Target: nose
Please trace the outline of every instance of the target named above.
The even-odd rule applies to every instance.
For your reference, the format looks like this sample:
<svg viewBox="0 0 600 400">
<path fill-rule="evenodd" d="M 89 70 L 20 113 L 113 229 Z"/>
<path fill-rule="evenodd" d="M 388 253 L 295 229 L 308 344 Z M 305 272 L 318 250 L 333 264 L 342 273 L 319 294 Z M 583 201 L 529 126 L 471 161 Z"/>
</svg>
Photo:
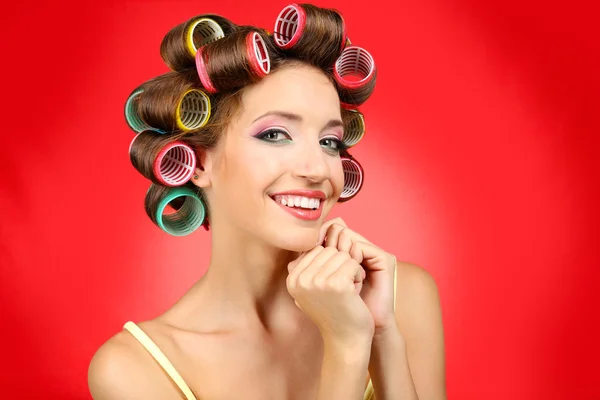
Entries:
<svg viewBox="0 0 600 400">
<path fill-rule="evenodd" d="M 327 158 L 328 157 L 319 144 L 315 145 L 306 144 L 299 149 L 300 150 L 296 156 L 293 165 L 293 172 L 296 177 L 306 179 L 312 182 L 317 183 L 324 181 L 328 176 L 330 172 L 330 169 Z"/>
</svg>

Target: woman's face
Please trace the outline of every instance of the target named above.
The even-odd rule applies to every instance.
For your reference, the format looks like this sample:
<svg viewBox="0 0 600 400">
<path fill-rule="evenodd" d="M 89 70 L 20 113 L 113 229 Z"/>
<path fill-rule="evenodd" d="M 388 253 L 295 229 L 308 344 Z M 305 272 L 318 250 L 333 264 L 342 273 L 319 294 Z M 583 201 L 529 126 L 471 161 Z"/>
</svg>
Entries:
<svg viewBox="0 0 600 400">
<path fill-rule="evenodd" d="M 294 65 L 280 68 L 243 92 L 241 110 L 231 123 L 218 149 L 219 155 L 210 171 L 211 189 L 210 197 L 213 220 L 217 218 L 237 230 L 273 246 L 293 251 L 305 251 L 317 245 L 319 228 L 341 194 L 344 179 L 339 150 L 343 133 L 339 98 L 333 85 L 320 70 L 305 65 Z"/>
</svg>

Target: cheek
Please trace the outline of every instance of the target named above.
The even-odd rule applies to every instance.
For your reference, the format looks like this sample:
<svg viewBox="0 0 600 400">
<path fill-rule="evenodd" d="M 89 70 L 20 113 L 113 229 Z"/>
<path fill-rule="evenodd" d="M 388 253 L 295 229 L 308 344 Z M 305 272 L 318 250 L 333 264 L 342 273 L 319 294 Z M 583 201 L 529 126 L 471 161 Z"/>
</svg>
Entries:
<svg viewBox="0 0 600 400">
<path fill-rule="evenodd" d="M 344 174 L 341 160 L 340 159 L 333 161 L 331 168 L 331 179 L 333 187 L 333 190 L 337 197 L 340 196 L 344 186 Z"/>
<path fill-rule="evenodd" d="M 247 151 L 239 154 L 234 157 L 228 157 L 227 165 L 223 172 L 222 178 L 225 185 L 229 186 L 228 191 L 237 191 L 239 195 L 242 190 L 246 191 L 250 194 L 255 194 L 259 191 L 265 190 L 279 175 L 283 167 L 281 161 L 274 157 L 270 157 L 260 152 L 251 152 Z"/>
</svg>

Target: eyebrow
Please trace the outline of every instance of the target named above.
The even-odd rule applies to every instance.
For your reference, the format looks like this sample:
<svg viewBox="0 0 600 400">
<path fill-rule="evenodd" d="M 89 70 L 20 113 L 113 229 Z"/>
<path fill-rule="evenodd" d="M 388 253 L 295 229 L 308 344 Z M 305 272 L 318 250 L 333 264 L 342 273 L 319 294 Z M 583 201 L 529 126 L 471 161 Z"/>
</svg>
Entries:
<svg viewBox="0 0 600 400">
<path fill-rule="evenodd" d="M 275 115 L 287 119 L 291 121 L 299 122 L 303 121 L 303 117 L 297 114 L 292 113 L 283 111 L 278 111 L 269 111 L 255 119 L 253 122 L 254 123 L 259 120 L 268 116 Z M 333 119 L 329 121 L 325 125 L 322 130 L 324 130 L 336 127 L 344 127 L 344 121 L 337 119 Z"/>
</svg>

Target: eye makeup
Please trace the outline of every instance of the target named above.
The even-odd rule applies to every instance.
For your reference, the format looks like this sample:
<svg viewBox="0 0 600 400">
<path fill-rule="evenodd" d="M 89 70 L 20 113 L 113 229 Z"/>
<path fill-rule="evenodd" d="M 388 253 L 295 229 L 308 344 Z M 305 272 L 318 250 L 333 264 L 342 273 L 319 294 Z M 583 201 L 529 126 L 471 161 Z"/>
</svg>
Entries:
<svg viewBox="0 0 600 400">
<path fill-rule="evenodd" d="M 286 128 L 286 125 L 297 125 L 294 121 L 286 121 L 286 124 L 281 124 L 281 118 L 273 117 L 267 117 L 258 122 L 255 126 L 251 126 L 250 133 L 253 137 L 265 130 L 273 128 L 281 129 L 287 131 L 289 134 L 289 129 Z M 343 127 L 335 126 L 337 127 L 327 127 L 321 131 L 327 133 L 318 139 L 319 140 L 332 137 L 341 141 L 343 137 Z"/>
</svg>

